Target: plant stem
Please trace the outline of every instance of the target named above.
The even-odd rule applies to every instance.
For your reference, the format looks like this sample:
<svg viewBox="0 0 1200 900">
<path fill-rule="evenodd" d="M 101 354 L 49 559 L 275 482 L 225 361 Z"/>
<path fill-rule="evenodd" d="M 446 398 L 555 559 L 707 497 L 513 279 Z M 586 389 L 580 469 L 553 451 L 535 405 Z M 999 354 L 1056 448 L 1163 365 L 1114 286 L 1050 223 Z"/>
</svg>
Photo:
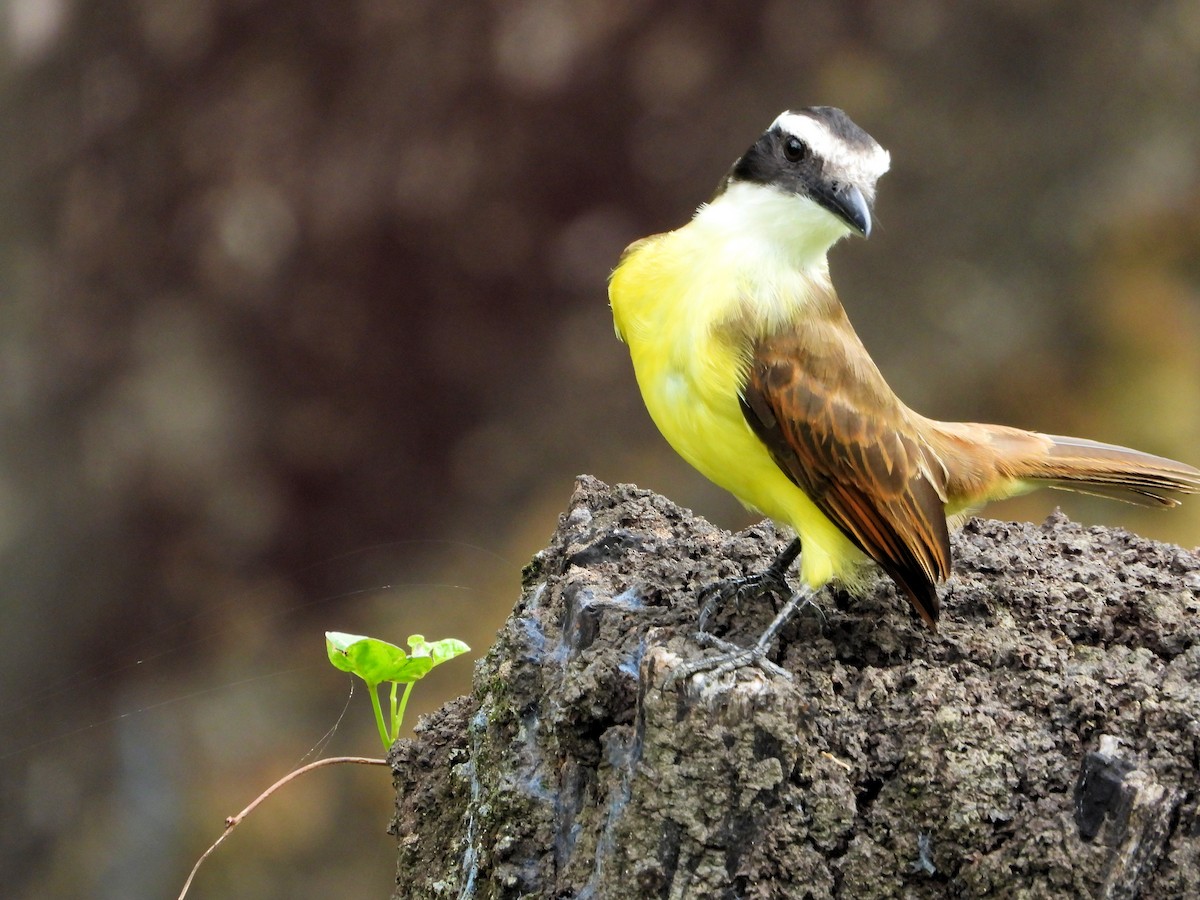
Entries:
<svg viewBox="0 0 1200 900">
<path fill-rule="evenodd" d="M 398 682 L 391 682 L 390 693 L 390 727 L 391 741 L 394 742 L 398 737 L 400 726 L 399 715 L 397 701 Z"/>
<path fill-rule="evenodd" d="M 384 722 L 380 703 L 377 691 L 378 684 L 368 684 L 370 696 L 380 736 L 384 746 L 385 750 L 389 749 L 391 744 L 388 737 L 388 732 Z"/>
<path fill-rule="evenodd" d="M 398 739 L 400 728 L 405 712 L 409 696 L 416 682 L 410 682 L 406 684 L 404 693 L 399 705 L 399 711 L 398 715 L 394 720 L 394 726 L 395 732 L 392 740 Z M 395 689 L 397 685 L 393 684 L 393 701 L 395 697 Z"/>
<path fill-rule="evenodd" d="M 295 770 L 282 778 L 262 793 L 248 806 L 238 814 L 227 818 L 224 832 L 197 860 L 187 879 L 179 896 L 179 900 L 184 900 L 201 865 L 216 849 L 236 826 L 250 814 L 256 807 L 284 785 L 299 776 L 320 767 L 338 764 L 388 765 L 387 760 L 357 757 L 338 757 L 319 760 Z"/>
</svg>

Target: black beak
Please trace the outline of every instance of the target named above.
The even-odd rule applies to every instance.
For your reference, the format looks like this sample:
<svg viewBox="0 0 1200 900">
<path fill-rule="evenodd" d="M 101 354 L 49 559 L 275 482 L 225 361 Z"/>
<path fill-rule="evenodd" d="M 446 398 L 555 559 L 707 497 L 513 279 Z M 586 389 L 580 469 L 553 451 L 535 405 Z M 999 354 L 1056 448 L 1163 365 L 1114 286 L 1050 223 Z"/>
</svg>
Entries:
<svg viewBox="0 0 1200 900">
<path fill-rule="evenodd" d="M 846 182 L 834 182 L 817 186 L 812 193 L 813 199 L 841 219 L 855 231 L 864 237 L 869 237 L 871 229 L 871 217 L 869 205 L 858 187 Z"/>
</svg>

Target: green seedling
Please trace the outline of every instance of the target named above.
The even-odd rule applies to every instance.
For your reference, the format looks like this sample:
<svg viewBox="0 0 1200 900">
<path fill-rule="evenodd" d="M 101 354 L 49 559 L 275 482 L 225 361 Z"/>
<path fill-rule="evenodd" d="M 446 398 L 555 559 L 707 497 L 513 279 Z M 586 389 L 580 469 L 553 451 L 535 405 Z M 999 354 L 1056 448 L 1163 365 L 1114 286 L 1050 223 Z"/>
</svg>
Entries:
<svg viewBox="0 0 1200 900">
<path fill-rule="evenodd" d="M 429 643 L 420 635 L 411 635 L 407 641 L 410 649 L 408 653 L 397 646 L 377 639 L 337 632 L 326 632 L 326 650 L 331 663 L 337 668 L 361 677 L 368 685 L 380 735 L 386 751 L 398 737 L 408 699 L 414 684 L 436 666 L 469 651 L 468 645 L 457 639 L 445 639 Z M 238 814 L 227 818 L 224 832 L 197 860 L 180 893 L 179 900 L 184 900 L 200 867 L 240 822 L 273 793 L 299 776 L 328 765 L 343 764 L 388 765 L 387 760 L 357 757 L 336 757 L 322 759 L 295 770 L 275 783 Z M 377 688 L 384 683 L 390 683 L 390 727 L 385 726 Z M 399 684 L 406 685 L 403 696 L 398 698 Z"/>
<path fill-rule="evenodd" d="M 337 668 L 362 678 L 367 684 L 381 740 L 386 750 L 398 738 L 408 700 L 414 684 L 436 666 L 470 650 L 463 641 L 451 638 L 427 643 L 422 635 L 411 635 L 407 640 L 409 652 L 391 643 L 368 637 L 337 632 L 326 632 L 326 648 L 330 662 Z M 377 688 L 383 683 L 390 683 L 389 722 L 385 724 Z M 398 697 L 400 684 L 406 685 L 402 695 Z"/>
</svg>

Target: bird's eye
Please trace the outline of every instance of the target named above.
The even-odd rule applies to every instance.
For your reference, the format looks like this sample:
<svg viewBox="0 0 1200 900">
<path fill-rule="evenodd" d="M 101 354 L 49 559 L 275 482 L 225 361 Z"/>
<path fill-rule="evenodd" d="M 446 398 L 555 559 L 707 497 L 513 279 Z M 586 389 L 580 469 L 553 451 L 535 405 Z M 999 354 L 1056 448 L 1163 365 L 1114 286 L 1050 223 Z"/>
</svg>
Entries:
<svg viewBox="0 0 1200 900">
<path fill-rule="evenodd" d="M 798 162 L 807 157 L 809 151 L 807 145 L 802 141 L 795 137 L 788 137 L 785 141 L 783 146 L 784 154 L 787 160 L 791 162 Z"/>
</svg>

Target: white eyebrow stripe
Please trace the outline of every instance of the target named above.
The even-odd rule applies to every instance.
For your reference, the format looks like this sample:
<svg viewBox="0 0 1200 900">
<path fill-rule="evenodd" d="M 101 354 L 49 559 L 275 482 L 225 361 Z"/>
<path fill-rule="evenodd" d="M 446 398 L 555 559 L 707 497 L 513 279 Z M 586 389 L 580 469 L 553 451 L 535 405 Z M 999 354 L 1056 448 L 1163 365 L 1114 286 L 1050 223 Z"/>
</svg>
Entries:
<svg viewBox="0 0 1200 900">
<path fill-rule="evenodd" d="M 772 123 L 771 130 L 776 127 L 806 143 L 818 157 L 827 160 L 844 156 L 845 148 L 822 123 L 808 116 L 789 112 L 784 112 Z"/>
<path fill-rule="evenodd" d="M 772 124 L 771 128 L 779 127 L 786 133 L 794 136 L 807 144 L 815 155 L 826 161 L 842 161 L 849 173 L 861 182 L 872 184 L 890 168 L 890 154 L 876 143 L 870 151 L 848 146 L 834 135 L 822 122 L 804 114 L 784 112 Z"/>
</svg>

